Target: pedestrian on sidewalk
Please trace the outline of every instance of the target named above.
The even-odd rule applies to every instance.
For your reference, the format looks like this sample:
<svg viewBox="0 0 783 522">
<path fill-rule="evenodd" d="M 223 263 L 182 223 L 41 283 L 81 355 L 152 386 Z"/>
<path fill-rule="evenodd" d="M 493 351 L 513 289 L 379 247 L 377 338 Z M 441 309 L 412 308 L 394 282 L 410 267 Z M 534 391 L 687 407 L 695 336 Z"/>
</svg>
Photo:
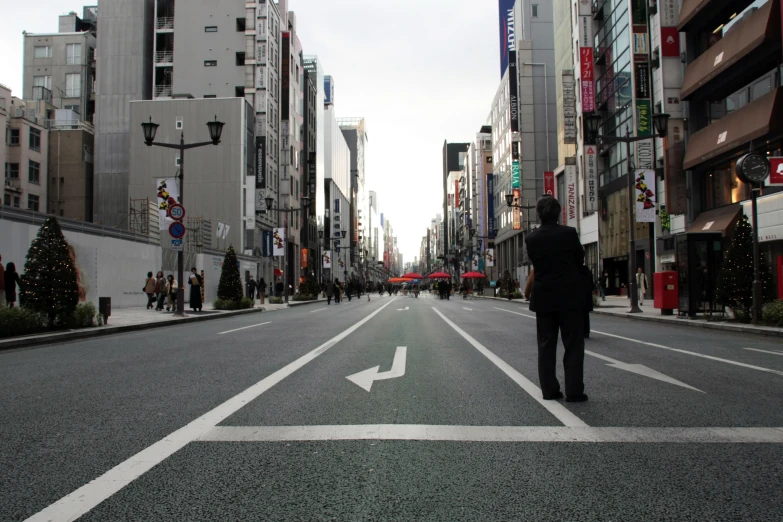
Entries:
<svg viewBox="0 0 783 522">
<path fill-rule="evenodd" d="M 190 306 L 193 311 L 201 311 L 203 303 L 202 302 L 201 290 L 202 280 L 201 276 L 197 272 L 196 267 L 192 267 L 190 276 L 188 282 L 190 286 Z"/>
<path fill-rule="evenodd" d="M 9 262 L 5 267 L 3 281 L 4 279 L 4 296 L 8 307 L 13 309 L 17 298 L 17 294 L 16 289 L 19 284 L 20 279 L 13 262 Z"/>
<path fill-rule="evenodd" d="M 248 282 L 246 284 L 247 297 L 251 300 L 255 298 L 257 285 L 255 280 L 254 280 L 252 275 L 250 275 L 249 278 Z"/>
<path fill-rule="evenodd" d="M 164 306 L 164 301 L 167 295 L 166 288 L 166 281 L 163 272 L 159 271 L 156 276 L 155 286 L 156 302 L 156 311 L 162 311 Z"/>
<path fill-rule="evenodd" d="M 648 283 L 646 275 L 643 271 L 643 267 L 638 267 L 636 276 L 636 280 L 639 302 L 639 306 L 643 305 L 644 298 L 648 288 Z"/>
<path fill-rule="evenodd" d="M 583 336 L 585 338 L 589 338 L 590 332 L 590 313 L 593 309 L 593 275 L 590 269 L 585 265 L 580 266 L 580 272 L 582 279 L 584 294 L 585 298 L 583 319 L 584 317 Z"/>
<path fill-rule="evenodd" d="M 147 304 L 146 309 L 154 308 L 155 298 L 155 294 L 156 280 L 153 276 L 152 271 L 148 272 L 144 287 L 143 288 L 143 292 L 147 294 L 148 300 Z"/>
<path fill-rule="evenodd" d="M 265 297 L 266 285 L 265 281 L 263 277 L 261 277 L 258 282 L 257 287 L 258 299 L 260 300 L 260 304 L 263 305 L 265 302 Z"/>
<path fill-rule="evenodd" d="M 558 399 L 563 397 L 556 374 L 558 330 L 561 336 L 565 349 L 564 360 L 566 401 L 579 402 L 589 399 L 584 392 L 583 374 L 584 354 L 584 296 L 582 292 L 582 280 L 579 267 L 584 264 L 584 250 L 574 227 L 558 225 L 557 221 L 561 213 L 560 203 L 552 196 L 544 196 L 537 201 L 536 209 L 541 225 L 527 235 L 525 242 L 535 273 L 529 310 L 536 312 L 539 381 L 544 400 Z"/>
<path fill-rule="evenodd" d="M 167 278 L 166 288 L 166 292 L 168 297 L 166 311 L 176 311 L 176 301 L 177 297 L 178 285 L 177 281 L 171 273 Z"/>
<path fill-rule="evenodd" d="M 325 293 L 327 300 L 327 304 L 330 305 L 332 299 L 335 294 L 335 285 L 336 284 L 331 281 L 330 281 L 326 284 L 325 289 Z"/>
<path fill-rule="evenodd" d="M 598 277 L 598 287 L 599 291 L 602 301 L 606 301 L 606 291 L 608 287 L 608 275 L 605 271 Z"/>
<path fill-rule="evenodd" d="M 5 281 L 4 274 L 5 270 L 2 264 L 2 256 L 0 256 L 0 307 L 6 307 L 5 290 Z"/>
<path fill-rule="evenodd" d="M 335 277 L 334 286 L 334 292 L 335 302 L 336 304 L 340 304 L 342 292 L 342 287 L 338 279 L 336 278 Z"/>
</svg>

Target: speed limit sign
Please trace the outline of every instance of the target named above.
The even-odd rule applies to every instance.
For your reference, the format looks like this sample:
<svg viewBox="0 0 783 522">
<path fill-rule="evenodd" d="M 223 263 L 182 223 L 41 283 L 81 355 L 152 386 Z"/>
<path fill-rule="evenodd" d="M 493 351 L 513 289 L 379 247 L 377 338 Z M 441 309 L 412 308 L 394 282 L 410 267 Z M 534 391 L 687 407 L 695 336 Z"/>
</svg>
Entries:
<svg viewBox="0 0 783 522">
<path fill-rule="evenodd" d="M 168 214 L 170 218 L 176 221 L 181 221 L 185 216 L 185 210 L 183 206 L 177 203 L 171 205 L 168 211 Z"/>
</svg>

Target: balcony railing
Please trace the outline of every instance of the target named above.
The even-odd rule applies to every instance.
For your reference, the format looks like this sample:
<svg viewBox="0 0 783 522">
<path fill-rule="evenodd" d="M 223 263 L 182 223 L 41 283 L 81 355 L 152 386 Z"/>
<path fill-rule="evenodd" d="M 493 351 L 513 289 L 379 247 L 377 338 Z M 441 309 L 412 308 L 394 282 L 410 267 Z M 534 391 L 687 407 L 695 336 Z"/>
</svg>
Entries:
<svg viewBox="0 0 783 522">
<path fill-rule="evenodd" d="M 156 29 L 174 29 L 174 17 L 158 17 L 156 20 Z"/>
<path fill-rule="evenodd" d="M 33 86 L 33 100 L 35 101 L 42 100 L 50 104 L 52 103 L 52 91 L 42 86 Z"/>
<path fill-rule="evenodd" d="M 166 63 L 173 63 L 173 51 L 159 51 L 155 53 L 155 61 L 157 64 Z"/>
<path fill-rule="evenodd" d="M 172 85 L 168 84 L 161 85 L 156 85 L 154 88 L 154 97 L 171 97 L 172 91 Z"/>
</svg>

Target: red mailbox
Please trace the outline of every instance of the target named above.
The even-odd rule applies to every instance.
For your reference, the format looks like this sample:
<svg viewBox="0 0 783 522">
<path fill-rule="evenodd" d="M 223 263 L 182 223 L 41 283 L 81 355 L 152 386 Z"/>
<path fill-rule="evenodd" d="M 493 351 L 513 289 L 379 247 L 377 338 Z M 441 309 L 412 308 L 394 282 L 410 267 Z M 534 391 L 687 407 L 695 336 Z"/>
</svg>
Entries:
<svg viewBox="0 0 783 522">
<path fill-rule="evenodd" d="M 672 315 L 674 309 L 677 309 L 679 305 L 678 300 L 678 275 L 676 271 L 664 271 L 654 273 L 654 307 L 661 310 L 661 315 Z"/>
</svg>

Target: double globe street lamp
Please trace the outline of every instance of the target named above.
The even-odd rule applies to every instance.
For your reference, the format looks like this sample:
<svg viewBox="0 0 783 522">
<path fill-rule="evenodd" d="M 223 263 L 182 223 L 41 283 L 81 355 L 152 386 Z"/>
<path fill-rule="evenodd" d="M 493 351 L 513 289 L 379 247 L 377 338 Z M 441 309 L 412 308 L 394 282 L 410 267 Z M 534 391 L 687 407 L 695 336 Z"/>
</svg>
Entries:
<svg viewBox="0 0 783 522">
<path fill-rule="evenodd" d="M 149 121 L 141 123 L 143 130 L 145 145 L 175 149 L 179 151 L 179 174 L 177 177 L 179 180 L 179 204 L 184 206 L 184 150 L 196 148 L 209 145 L 219 145 L 224 123 L 218 120 L 215 114 L 214 120 L 206 123 L 210 137 L 210 141 L 200 142 L 189 144 L 185 144 L 184 139 L 184 130 L 181 134 L 180 143 L 170 143 L 154 142 L 159 125 L 153 122 L 149 116 Z M 183 250 L 177 251 L 178 267 L 178 276 L 177 307 L 175 315 L 184 317 L 184 280 L 183 276 L 184 268 L 184 261 Z"/>
<path fill-rule="evenodd" d="M 310 197 L 306 196 L 301 196 L 301 208 L 273 208 L 274 198 L 270 196 L 265 197 L 266 211 L 274 211 L 278 212 L 278 223 L 279 221 L 279 213 L 291 213 L 306 209 L 310 203 Z M 289 302 L 288 281 L 287 282 L 288 270 L 287 262 L 288 238 L 288 221 L 286 218 L 285 225 L 285 236 L 283 239 L 283 248 L 284 252 L 283 259 L 283 271 L 284 293 L 284 301 L 287 305 Z"/>
<path fill-rule="evenodd" d="M 628 185 L 629 241 L 629 283 L 631 303 L 629 313 L 640 313 L 641 310 L 638 305 L 638 290 L 636 282 L 636 269 L 635 226 L 634 213 L 635 209 L 634 186 L 635 177 L 631 159 L 631 153 L 630 144 L 636 142 L 657 137 L 663 138 L 667 135 L 669 114 L 657 113 L 652 116 L 656 134 L 649 136 L 631 136 L 630 126 L 626 123 L 626 136 L 610 136 L 599 134 L 602 121 L 601 115 L 593 113 L 585 113 L 584 117 L 585 123 L 585 144 L 602 144 L 625 143 L 626 153 Z M 651 243 L 654 238 L 650 237 Z"/>
</svg>

